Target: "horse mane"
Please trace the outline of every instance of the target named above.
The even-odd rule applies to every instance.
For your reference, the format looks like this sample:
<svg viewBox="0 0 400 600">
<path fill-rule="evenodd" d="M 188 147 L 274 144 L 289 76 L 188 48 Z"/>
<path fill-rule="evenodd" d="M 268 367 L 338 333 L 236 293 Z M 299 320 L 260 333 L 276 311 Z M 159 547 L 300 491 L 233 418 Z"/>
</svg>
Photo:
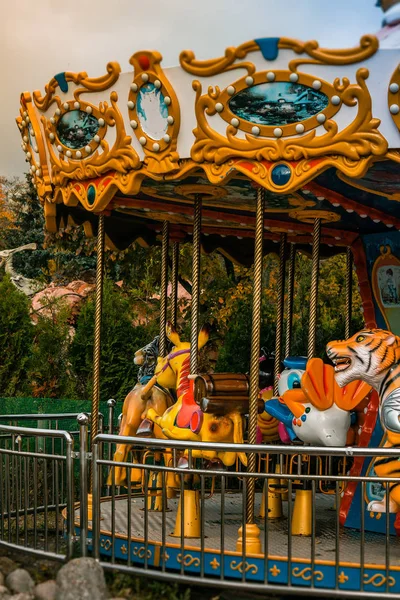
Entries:
<svg viewBox="0 0 400 600">
<path fill-rule="evenodd" d="M 190 381 L 188 377 L 190 373 L 190 354 L 184 358 L 180 372 L 180 376 L 179 385 L 177 389 L 177 394 L 178 400 L 182 396 L 186 395 L 190 388 Z"/>
</svg>

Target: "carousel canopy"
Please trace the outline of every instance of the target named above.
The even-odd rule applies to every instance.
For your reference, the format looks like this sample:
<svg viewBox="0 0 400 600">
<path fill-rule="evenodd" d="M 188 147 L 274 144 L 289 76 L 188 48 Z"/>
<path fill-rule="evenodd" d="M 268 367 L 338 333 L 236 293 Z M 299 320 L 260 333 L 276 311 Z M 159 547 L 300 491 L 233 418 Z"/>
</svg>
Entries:
<svg viewBox="0 0 400 600">
<path fill-rule="evenodd" d="M 343 250 L 364 235 L 400 229 L 400 155 L 399 148 L 400 102 L 399 49 L 380 49 L 375 36 L 363 36 L 358 47 L 341 50 L 320 49 L 316 41 L 302 42 L 286 38 L 257 39 L 227 50 L 221 58 L 199 61 L 190 50 L 180 53 L 180 67 L 162 68 L 160 53 L 153 51 L 136 52 L 130 59 L 133 70 L 122 75 L 118 63 L 108 63 L 106 75 L 92 79 L 85 73 L 60 72 L 46 85 L 45 92 L 23 93 L 17 122 L 33 180 L 43 204 L 48 230 L 55 231 L 69 222 L 84 224 L 87 235 L 96 234 L 97 214 L 104 213 L 108 246 L 122 250 L 136 240 L 149 245 L 158 242 L 162 222 L 169 221 L 171 239 L 190 242 L 193 224 L 193 200 L 198 193 L 203 199 L 202 245 L 206 253 L 218 249 L 242 263 L 253 261 L 256 187 L 262 186 L 266 191 L 265 230 L 265 251 L 274 251 L 282 231 L 300 248 L 309 249 L 315 218 L 322 219 L 322 246 L 327 254 Z"/>
</svg>

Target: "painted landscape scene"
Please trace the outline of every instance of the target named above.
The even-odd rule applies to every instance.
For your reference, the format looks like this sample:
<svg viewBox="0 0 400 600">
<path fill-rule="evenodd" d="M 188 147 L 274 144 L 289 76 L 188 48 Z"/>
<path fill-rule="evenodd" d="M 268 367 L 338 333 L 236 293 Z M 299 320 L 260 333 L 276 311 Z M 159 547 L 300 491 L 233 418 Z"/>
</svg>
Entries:
<svg viewBox="0 0 400 600">
<path fill-rule="evenodd" d="M 329 101 L 326 95 L 307 86 L 285 82 L 272 82 L 259 84 L 243 90 L 236 94 L 229 102 L 229 109 L 240 118 L 258 125 L 275 126 L 281 126 L 305 120 L 317 114 L 326 108 Z"/>
<path fill-rule="evenodd" d="M 60 120 L 57 127 L 57 135 L 61 142 L 67 147 L 73 149 L 78 149 L 83 147 L 91 141 L 96 134 L 99 128 L 98 120 L 93 116 L 79 110 L 73 110 L 63 115 Z"/>
</svg>

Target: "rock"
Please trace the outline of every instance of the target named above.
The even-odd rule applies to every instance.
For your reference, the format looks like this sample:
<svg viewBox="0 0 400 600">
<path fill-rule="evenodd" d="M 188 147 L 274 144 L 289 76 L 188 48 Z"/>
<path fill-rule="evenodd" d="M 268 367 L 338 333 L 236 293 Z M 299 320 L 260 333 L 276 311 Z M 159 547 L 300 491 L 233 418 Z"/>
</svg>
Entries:
<svg viewBox="0 0 400 600">
<path fill-rule="evenodd" d="M 5 584 L 5 578 L 2 572 L 0 570 L 0 587 L 3 587 Z"/>
<path fill-rule="evenodd" d="M 34 600 L 34 596 L 32 594 L 28 593 L 19 593 L 10 597 L 10 600 Z"/>
<path fill-rule="evenodd" d="M 57 591 L 57 584 L 55 580 L 49 580 L 39 584 L 35 587 L 34 594 L 36 600 L 55 600 Z"/>
<path fill-rule="evenodd" d="M 6 587 L 3 585 L 1 585 L 0 588 L 0 600 L 10 600 L 11 596 L 11 594 L 7 587 Z"/>
<path fill-rule="evenodd" d="M 7 577 L 10 573 L 18 568 L 18 564 L 16 563 L 12 560 L 7 557 L 1 555 L 0 560 L 0 570 L 4 576 L 5 577 Z"/>
<path fill-rule="evenodd" d="M 61 568 L 57 575 L 57 586 L 56 600 L 108 600 L 109 596 L 105 581 L 103 569 L 95 559 L 85 557 L 72 560 Z"/>
<path fill-rule="evenodd" d="M 19 594 L 23 593 L 33 595 L 35 585 L 30 574 L 24 569 L 18 568 L 8 575 L 6 579 L 6 586 L 15 594 Z M 26 600 L 23 598 L 18 598 L 18 600 Z"/>
</svg>

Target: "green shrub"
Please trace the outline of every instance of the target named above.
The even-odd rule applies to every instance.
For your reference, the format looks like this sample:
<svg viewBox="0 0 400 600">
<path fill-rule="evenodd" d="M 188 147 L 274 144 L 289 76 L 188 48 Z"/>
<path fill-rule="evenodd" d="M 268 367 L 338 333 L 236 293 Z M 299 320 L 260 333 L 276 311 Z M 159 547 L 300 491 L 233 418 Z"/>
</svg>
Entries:
<svg viewBox="0 0 400 600">
<path fill-rule="evenodd" d="M 24 394 L 24 385 L 26 387 L 27 375 L 34 333 L 34 328 L 31 322 L 29 312 L 29 300 L 12 285 L 10 278 L 6 275 L 0 282 L 0 396 L 20 396 Z"/>
<path fill-rule="evenodd" d="M 128 299 L 121 290 L 109 281 L 105 281 L 104 288 L 102 330 L 101 361 L 101 385 L 100 396 L 103 400 L 111 397 L 122 401 L 136 382 L 137 368 L 134 364 L 134 352 L 153 339 L 157 331 L 153 331 L 154 326 L 134 326 L 131 305 Z M 93 295 L 86 302 L 78 318 L 75 336 L 72 342 L 70 354 L 70 359 L 77 378 L 77 389 L 80 397 L 90 398 L 92 389 L 93 349 L 95 304 Z"/>
<path fill-rule="evenodd" d="M 62 299 L 51 299 L 45 306 L 46 313 L 38 312 L 36 316 L 37 322 L 35 329 L 35 334 L 28 374 L 30 386 L 34 397 L 62 398 L 60 397 L 72 398 L 76 397 L 75 388 L 75 378 L 71 370 L 71 364 L 69 358 L 69 354 L 71 342 L 71 334 L 69 320 L 71 310 Z"/>
</svg>

